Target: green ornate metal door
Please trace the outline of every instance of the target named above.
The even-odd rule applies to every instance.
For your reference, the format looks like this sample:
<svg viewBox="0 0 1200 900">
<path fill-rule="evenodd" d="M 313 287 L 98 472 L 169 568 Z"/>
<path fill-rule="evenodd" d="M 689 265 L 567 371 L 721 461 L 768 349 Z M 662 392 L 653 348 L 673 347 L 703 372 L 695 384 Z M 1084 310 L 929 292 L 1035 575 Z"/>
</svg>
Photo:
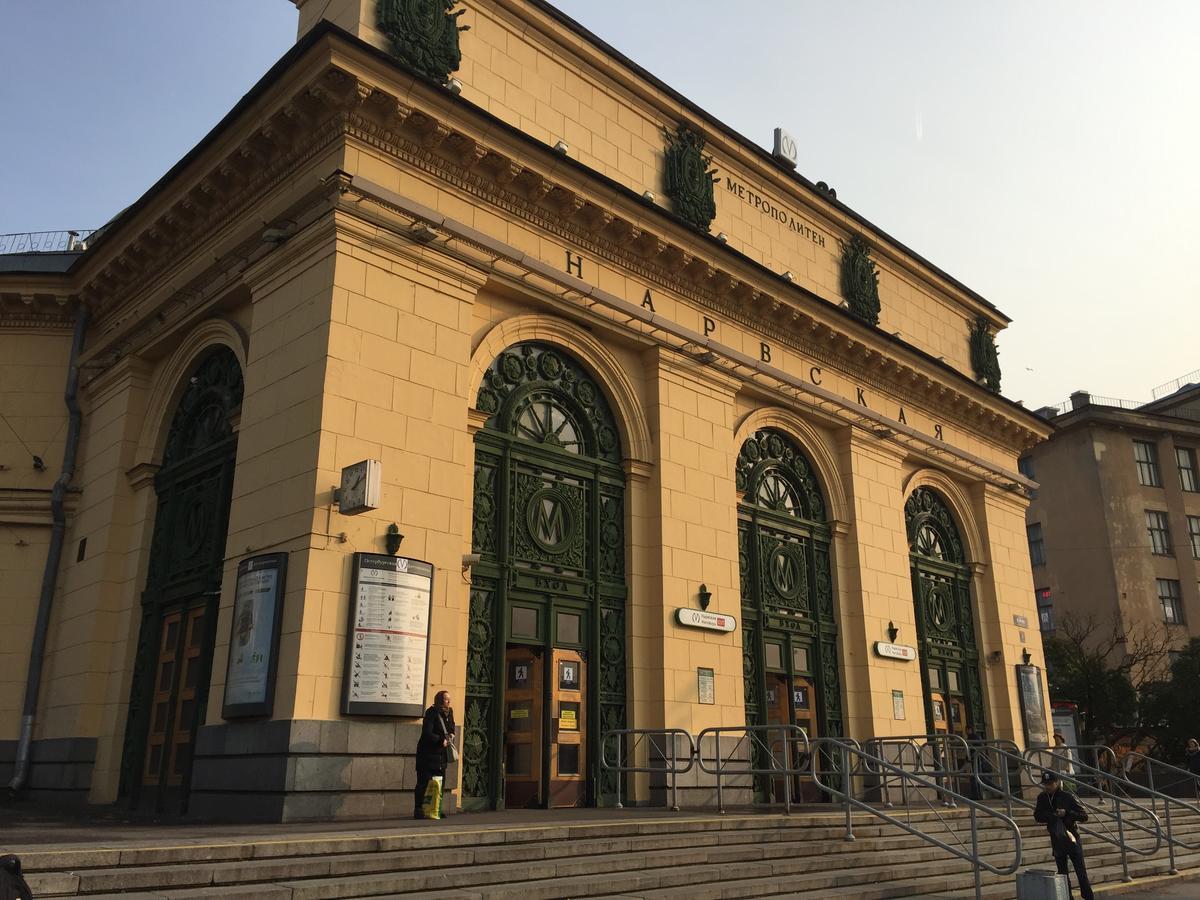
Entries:
<svg viewBox="0 0 1200 900">
<path fill-rule="evenodd" d="M 736 463 L 736 485 L 739 495 L 739 559 L 743 622 L 744 695 L 747 725 L 768 724 L 774 708 L 786 709 L 792 721 L 814 722 L 810 703 L 815 702 L 815 730 L 821 735 L 842 736 L 843 716 L 830 557 L 831 532 L 826 520 L 826 507 L 815 473 L 799 447 L 782 432 L 763 428 L 743 444 Z M 781 706 L 774 685 L 788 685 L 789 693 L 810 685 L 816 697 Z M 769 788 L 765 783 L 759 786 L 764 794 Z"/>
<path fill-rule="evenodd" d="M 923 486 L 914 491 L 905 504 L 906 529 L 910 548 L 910 561 L 928 733 L 947 732 L 983 738 L 987 733 L 970 590 L 970 573 L 961 536 L 945 501 L 934 491 Z"/>
<path fill-rule="evenodd" d="M 606 731 L 625 727 L 626 667 L 624 484 L 618 430 L 608 405 L 592 377 L 563 350 L 543 344 L 522 342 L 507 349 L 490 366 L 477 397 L 477 407 L 490 416 L 476 437 L 472 546 L 482 559 L 473 568 L 470 600 L 462 794 L 464 809 L 492 808 L 503 804 L 504 654 L 510 640 L 531 646 L 579 648 L 587 660 L 587 775 L 587 802 L 597 805 L 616 790 L 612 775 L 598 776 L 599 736 Z"/>
<path fill-rule="evenodd" d="M 186 812 L 194 738 L 204 720 L 225 549 L 237 440 L 231 424 L 242 403 L 243 385 L 241 369 L 233 352 L 223 346 L 206 356 L 194 370 L 174 416 L 167 439 L 162 466 L 155 480 L 157 507 L 146 588 L 142 595 L 141 620 L 122 761 L 120 793 L 134 806 L 170 813 Z"/>
</svg>

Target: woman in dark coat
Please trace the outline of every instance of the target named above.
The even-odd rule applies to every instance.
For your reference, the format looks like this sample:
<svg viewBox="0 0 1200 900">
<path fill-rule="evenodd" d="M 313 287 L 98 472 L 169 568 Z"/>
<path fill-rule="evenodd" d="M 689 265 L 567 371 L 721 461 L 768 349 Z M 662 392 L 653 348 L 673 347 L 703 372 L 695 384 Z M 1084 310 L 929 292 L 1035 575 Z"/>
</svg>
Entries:
<svg viewBox="0 0 1200 900">
<path fill-rule="evenodd" d="M 416 768 L 417 778 L 414 794 L 414 818 L 419 819 L 425 818 L 422 806 L 427 787 L 433 776 L 444 776 L 455 736 L 455 725 L 449 692 L 444 690 L 437 693 L 433 704 L 424 713 L 421 735 L 416 747 Z"/>
</svg>

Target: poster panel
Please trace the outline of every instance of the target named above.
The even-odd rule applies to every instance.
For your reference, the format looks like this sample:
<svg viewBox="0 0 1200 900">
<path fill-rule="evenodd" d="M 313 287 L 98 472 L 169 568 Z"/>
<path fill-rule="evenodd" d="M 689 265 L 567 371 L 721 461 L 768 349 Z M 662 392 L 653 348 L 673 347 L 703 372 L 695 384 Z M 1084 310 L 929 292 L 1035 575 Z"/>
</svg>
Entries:
<svg viewBox="0 0 1200 900">
<path fill-rule="evenodd" d="M 238 567 L 222 712 L 225 719 L 257 716 L 268 716 L 272 713 L 284 590 L 288 555 L 284 553 L 274 553 L 243 559 Z"/>
<path fill-rule="evenodd" d="M 1049 746 L 1046 710 L 1039 668 L 1035 666 L 1016 665 L 1021 710 L 1026 744 L 1026 749 Z"/>
<path fill-rule="evenodd" d="M 430 563 L 409 558 L 357 552 L 353 560 L 347 647 L 343 679 L 343 715 L 422 716 L 425 706 L 433 568 Z"/>
</svg>

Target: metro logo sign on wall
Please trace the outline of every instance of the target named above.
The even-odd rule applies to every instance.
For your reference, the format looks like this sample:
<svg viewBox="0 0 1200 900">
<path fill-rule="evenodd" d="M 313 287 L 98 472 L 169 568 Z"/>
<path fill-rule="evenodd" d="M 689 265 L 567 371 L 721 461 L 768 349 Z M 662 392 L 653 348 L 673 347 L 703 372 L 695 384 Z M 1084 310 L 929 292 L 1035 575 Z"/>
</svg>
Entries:
<svg viewBox="0 0 1200 900">
<path fill-rule="evenodd" d="M 916 660 L 917 655 L 916 648 L 908 645 L 902 645 L 884 642 L 875 642 L 875 653 L 881 657 L 910 661 Z"/>
<path fill-rule="evenodd" d="M 676 615 L 677 622 L 681 625 L 689 627 L 721 632 L 733 632 L 736 628 L 736 620 L 733 616 L 708 612 L 694 609 L 678 608 Z"/>
</svg>

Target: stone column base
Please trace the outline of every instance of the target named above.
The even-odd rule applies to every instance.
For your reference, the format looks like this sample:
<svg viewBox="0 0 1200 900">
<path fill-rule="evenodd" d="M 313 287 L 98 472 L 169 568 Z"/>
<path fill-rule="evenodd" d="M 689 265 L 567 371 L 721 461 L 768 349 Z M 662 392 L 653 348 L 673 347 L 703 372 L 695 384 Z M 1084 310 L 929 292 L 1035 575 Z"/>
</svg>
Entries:
<svg viewBox="0 0 1200 900">
<path fill-rule="evenodd" d="M 421 726 L 420 720 L 388 721 L 334 721 L 278 720 L 251 722 L 226 722 L 202 727 L 197 739 L 187 817 L 208 820 L 287 822 L 409 817 L 412 813 L 415 782 L 415 749 Z M 447 769 L 446 814 L 456 812 L 458 772 L 456 764 Z"/>
</svg>

